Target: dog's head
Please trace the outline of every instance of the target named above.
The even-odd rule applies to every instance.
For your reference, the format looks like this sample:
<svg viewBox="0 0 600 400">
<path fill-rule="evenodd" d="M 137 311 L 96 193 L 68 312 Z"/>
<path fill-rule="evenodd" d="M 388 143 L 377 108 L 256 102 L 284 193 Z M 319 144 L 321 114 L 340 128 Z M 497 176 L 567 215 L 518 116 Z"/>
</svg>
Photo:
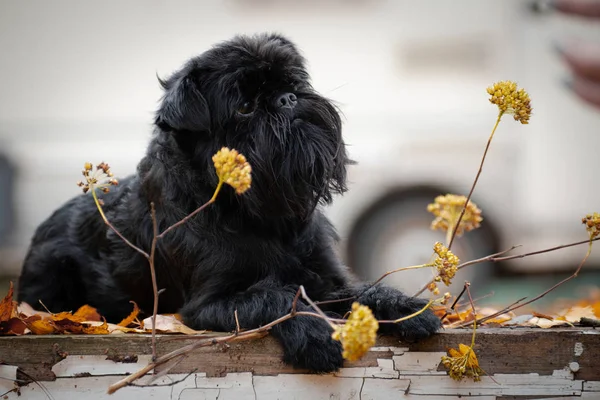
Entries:
<svg viewBox="0 0 600 400">
<path fill-rule="evenodd" d="M 251 189 L 242 196 L 236 196 L 226 187 L 223 201 L 238 204 L 258 216 L 307 217 L 319 203 L 330 203 L 333 195 L 346 191 L 346 166 L 350 163 L 342 137 L 340 116 L 332 103 L 314 91 L 310 83 L 304 60 L 292 42 L 280 35 L 263 34 L 253 37 L 239 36 L 218 45 L 186 63 L 182 68 L 160 84 L 166 89 L 155 120 L 160 134 L 170 136 L 181 154 L 205 183 L 216 186 L 217 180 L 211 160 L 213 154 L 224 146 L 234 148 L 246 156 L 252 167 L 253 180 Z"/>
</svg>

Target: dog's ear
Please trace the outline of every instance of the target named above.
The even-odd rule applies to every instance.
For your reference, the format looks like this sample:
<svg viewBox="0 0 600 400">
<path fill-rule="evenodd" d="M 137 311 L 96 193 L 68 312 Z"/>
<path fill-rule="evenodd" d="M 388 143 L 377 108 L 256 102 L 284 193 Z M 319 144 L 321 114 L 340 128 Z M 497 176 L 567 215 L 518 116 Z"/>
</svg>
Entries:
<svg viewBox="0 0 600 400">
<path fill-rule="evenodd" d="M 197 84 L 192 76 L 186 75 L 182 76 L 175 76 L 167 81 L 158 80 L 165 91 L 162 102 L 157 112 L 155 123 L 158 127 L 165 131 L 190 131 L 194 132 L 207 131 L 210 129 L 210 116 L 208 104 L 197 86 Z"/>
</svg>

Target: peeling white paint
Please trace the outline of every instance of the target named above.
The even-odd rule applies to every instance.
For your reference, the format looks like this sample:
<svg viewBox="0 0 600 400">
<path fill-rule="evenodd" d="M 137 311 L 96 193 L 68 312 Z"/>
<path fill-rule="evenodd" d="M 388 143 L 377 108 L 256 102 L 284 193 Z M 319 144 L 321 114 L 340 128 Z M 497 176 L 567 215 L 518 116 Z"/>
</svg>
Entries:
<svg viewBox="0 0 600 400">
<path fill-rule="evenodd" d="M 574 348 L 574 355 L 577 357 L 581 356 L 583 354 L 584 348 L 583 344 L 580 342 L 576 342 Z"/>
<path fill-rule="evenodd" d="M 447 354 L 444 352 L 407 352 L 400 356 L 393 356 L 394 368 L 402 375 L 423 375 L 424 373 L 436 375 L 446 375 L 446 371 L 437 371 L 438 367 L 441 362 L 441 357 Z"/>
<path fill-rule="evenodd" d="M 134 363 L 115 362 L 107 359 L 107 355 L 70 355 L 60 361 L 52 367 L 52 372 L 58 377 L 75 377 L 83 375 L 99 376 L 108 375 L 123 375 L 130 374 L 139 370 L 147 365 L 151 360 L 151 355 L 142 355 L 138 356 L 138 361 Z"/>
</svg>

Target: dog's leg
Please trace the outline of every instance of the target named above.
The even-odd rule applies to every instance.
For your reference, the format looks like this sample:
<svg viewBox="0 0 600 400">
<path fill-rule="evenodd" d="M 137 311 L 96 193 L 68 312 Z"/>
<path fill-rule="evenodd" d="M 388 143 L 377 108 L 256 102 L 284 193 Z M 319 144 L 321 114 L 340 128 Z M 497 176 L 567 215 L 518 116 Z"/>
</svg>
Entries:
<svg viewBox="0 0 600 400">
<path fill-rule="evenodd" d="M 297 287 L 285 286 L 269 281 L 263 281 L 252 286 L 244 292 L 225 297 L 216 293 L 209 299 L 205 297 L 199 297 L 185 304 L 180 312 L 185 323 L 196 329 L 206 329 L 218 331 L 232 331 L 236 327 L 234 313 L 237 310 L 240 327 L 244 329 L 258 328 L 290 312 Z M 339 369 L 343 363 L 340 343 L 331 338 L 332 330 L 328 323 L 319 318 L 307 316 L 296 316 L 273 327 L 271 333 L 281 342 L 284 352 L 284 361 L 298 368 L 304 368 L 317 372 L 330 372 Z M 298 299 L 297 311 L 309 311 L 310 307 Z"/>
</svg>

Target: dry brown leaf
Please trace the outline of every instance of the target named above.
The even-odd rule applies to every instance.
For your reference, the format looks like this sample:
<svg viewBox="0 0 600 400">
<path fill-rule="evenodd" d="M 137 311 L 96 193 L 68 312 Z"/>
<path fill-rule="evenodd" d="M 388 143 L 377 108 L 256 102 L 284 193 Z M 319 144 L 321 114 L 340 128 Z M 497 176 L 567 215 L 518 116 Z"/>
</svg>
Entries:
<svg viewBox="0 0 600 400">
<path fill-rule="evenodd" d="M 95 308 L 88 305 L 84 305 L 77 310 L 70 319 L 73 321 L 83 322 L 92 321 L 102 321 L 102 318 Z"/>
<path fill-rule="evenodd" d="M 101 325 L 93 324 L 84 324 L 83 329 L 83 333 L 88 334 L 109 334 L 110 332 L 108 329 L 108 324 L 105 320 Z"/>
<path fill-rule="evenodd" d="M 133 303 L 134 308 L 130 315 L 117 324 L 118 325 L 123 327 L 127 327 L 131 324 L 137 319 L 138 315 L 140 312 L 140 310 L 138 306 L 135 302 L 131 301 L 131 303 Z"/>
<path fill-rule="evenodd" d="M 17 318 L 12 318 L 7 321 L 0 322 L 0 335 L 21 335 L 25 334 L 27 330 L 27 326 L 21 319 Z"/>
<path fill-rule="evenodd" d="M 553 319 L 554 321 L 554 317 L 551 316 L 546 314 L 540 313 L 533 311 L 532 310 L 532 315 L 535 317 L 552 321 Z"/>
<path fill-rule="evenodd" d="M 156 324 L 156 330 L 162 333 L 181 333 L 190 335 L 195 334 L 200 334 L 206 331 L 197 331 L 190 328 L 185 325 L 174 316 L 172 315 L 157 315 Z M 151 331 L 152 323 L 152 317 L 148 317 L 142 321 L 147 331 Z"/>
<path fill-rule="evenodd" d="M 566 312 L 562 313 L 560 317 L 555 319 L 560 320 L 567 321 L 573 323 L 578 322 L 583 317 L 595 319 L 596 317 L 591 305 L 589 305 L 584 307 L 580 306 L 576 306 L 569 308 Z"/>
<path fill-rule="evenodd" d="M 529 320 L 527 325 L 531 325 L 546 329 L 559 326 L 572 325 L 572 324 L 567 321 L 563 320 L 551 319 L 535 317 Z"/>
<path fill-rule="evenodd" d="M 17 303 L 13 300 L 14 288 L 11 280 L 8 293 L 0 303 L 0 322 L 9 320 L 17 316 Z"/>
<path fill-rule="evenodd" d="M 56 332 L 57 330 L 54 325 L 52 321 L 46 319 L 42 319 L 38 316 L 33 316 L 28 318 L 23 321 L 31 332 L 36 335 L 41 335 L 52 334 Z"/>
</svg>

